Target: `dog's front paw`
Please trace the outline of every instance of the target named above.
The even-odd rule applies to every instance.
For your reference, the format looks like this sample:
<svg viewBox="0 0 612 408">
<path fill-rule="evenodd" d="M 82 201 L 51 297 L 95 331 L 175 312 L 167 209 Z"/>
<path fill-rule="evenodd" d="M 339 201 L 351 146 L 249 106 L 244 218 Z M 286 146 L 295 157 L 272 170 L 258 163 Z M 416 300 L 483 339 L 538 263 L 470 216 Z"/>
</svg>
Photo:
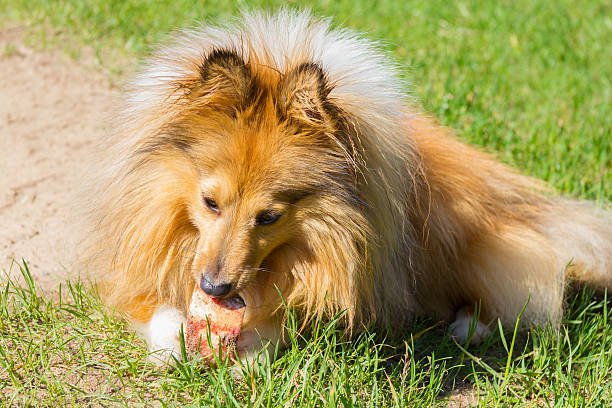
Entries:
<svg viewBox="0 0 612 408">
<path fill-rule="evenodd" d="M 489 336 L 491 332 L 487 325 L 479 320 L 474 314 L 473 308 L 466 307 L 459 310 L 456 315 L 454 322 L 450 324 L 449 329 L 451 337 L 460 343 L 465 343 L 469 341 L 472 344 L 480 344 L 485 338 Z"/>
<path fill-rule="evenodd" d="M 259 369 L 257 367 L 276 358 L 281 353 L 283 348 L 279 339 L 275 337 L 271 338 L 265 338 L 255 330 L 242 332 L 236 346 L 237 355 L 238 359 L 232 367 L 232 374 L 237 379 L 244 379 Z"/>
<path fill-rule="evenodd" d="M 163 305 L 156 310 L 149 323 L 147 329 L 147 342 L 151 353 L 149 358 L 153 362 L 158 365 L 164 366 L 173 364 L 177 360 L 181 360 L 180 335 L 181 326 L 186 322 L 185 316 L 177 309 L 168 305 Z"/>
<path fill-rule="evenodd" d="M 257 364 L 267 359 L 273 359 L 278 356 L 276 354 L 280 353 L 284 347 L 282 341 L 281 326 L 278 321 L 273 320 L 267 322 L 261 323 L 255 328 L 244 330 L 240 335 L 236 347 L 240 361 L 246 364 Z"/>
</svg>

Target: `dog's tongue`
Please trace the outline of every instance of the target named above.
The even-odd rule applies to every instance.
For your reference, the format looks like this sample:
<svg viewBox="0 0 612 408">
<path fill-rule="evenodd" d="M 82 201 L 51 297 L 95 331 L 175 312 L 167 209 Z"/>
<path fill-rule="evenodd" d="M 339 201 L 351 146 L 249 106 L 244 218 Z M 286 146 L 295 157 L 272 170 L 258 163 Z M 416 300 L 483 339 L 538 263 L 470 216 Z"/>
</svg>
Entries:
<svg viewBox="0 0 612 408">
<path fill-rule="evenodd" d="M 238 296 L 227 299 L 215 298 L 208 296 L 197 285 L 193 293 L 187 319 L 186 336 L 186 343 L 188 350 L 192 353 L 198 353 L 207 361 L 214 362 L 214 356 L 232 355 L 240 332 L 245 309 L 245 302 Z"/>
<path fill-rule="evenodd" d="M 227 299 L 222 299 L 210 297 L 211 301 L 212 302 L 222 308 L 230 310 L 235 310 L 243 308 L 246 306 L 243 299 L 239 296 L 235 296 L 235 297 Z"/>
</svg>

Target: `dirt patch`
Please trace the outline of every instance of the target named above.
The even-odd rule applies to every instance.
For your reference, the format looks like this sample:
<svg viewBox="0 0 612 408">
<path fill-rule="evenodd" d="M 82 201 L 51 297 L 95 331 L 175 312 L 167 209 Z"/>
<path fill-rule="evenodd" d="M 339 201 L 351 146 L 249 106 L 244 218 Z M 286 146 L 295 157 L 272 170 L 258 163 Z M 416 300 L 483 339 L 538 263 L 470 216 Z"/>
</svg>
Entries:
<svg viewBox="0 0 612 408">
<path fill-rule="evenodd" d="M 95 147 L 108 133 L 104 126 L 117 98 L 117 90 L 112 88 L 106 76 L 84 62 L 71 60 L 60 52 L 35 52 L 23 45 L 20 29 L 0 30 L 0 178 L 0 270 L 10 270 L 13 259 L 28 261 L 31 271 L 42 288 L 54 287 L 57 280 L 75 272 L 72 268 L 76 253 L 78 217 L 77 198 L 90 173 L 89 168 L 96 155 Z"/>
</svg>

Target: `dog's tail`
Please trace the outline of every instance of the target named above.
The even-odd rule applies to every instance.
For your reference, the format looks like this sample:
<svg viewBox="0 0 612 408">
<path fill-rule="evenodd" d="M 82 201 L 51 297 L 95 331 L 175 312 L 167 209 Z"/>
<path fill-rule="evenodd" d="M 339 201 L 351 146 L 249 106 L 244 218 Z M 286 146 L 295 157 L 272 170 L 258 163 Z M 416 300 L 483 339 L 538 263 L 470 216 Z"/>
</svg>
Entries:
<svg viewBox="0 0 612 408">
<path fill-rule="evenodd" d="M 596 207 L 591 203 L 566 199 L 559 199 L 558 204 L 559 211 L 548 224 L 546 233 L 550 238 L 558 254 L 558 259 L 567 259 L 568 263 L 566 271 L 568 280 L 599 289 L 607 289 L 612 292 L 612 213 Z"/>
</svg>

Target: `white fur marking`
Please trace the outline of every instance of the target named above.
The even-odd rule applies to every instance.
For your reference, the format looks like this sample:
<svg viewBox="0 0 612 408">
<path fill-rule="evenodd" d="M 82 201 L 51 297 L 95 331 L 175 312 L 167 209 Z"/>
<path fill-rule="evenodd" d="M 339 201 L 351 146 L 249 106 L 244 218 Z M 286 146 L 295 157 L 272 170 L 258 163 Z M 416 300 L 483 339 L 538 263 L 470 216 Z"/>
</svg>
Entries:
<svg viewBox="0 0 612 408">
<path fill-rule="evenodd" d="M 156 310 L 149 323 L 147 329 L 147 340 L 151 353 L 151 360 L 158 364 L 168 364 L 172 363 L 172 356 L 180 361 L 180 345 L 179 334 L 181 325 L 186 322 L 186 318 L 180 311 L 173 307 L 168 305 L 164 305 Z"/>
<path fill-rule="evenodd" d="M 488 327 L 479 320 L 475 320 L 475 316 L 464 308 L 459 310 L 453 323 L 449 326 L 450 336 L 460 343 L 464 343 L 469 340 L 471 344 L 477 344 L 482 342 L 486 337 L 490 335 L 490 331 Z"/>
</svg>

